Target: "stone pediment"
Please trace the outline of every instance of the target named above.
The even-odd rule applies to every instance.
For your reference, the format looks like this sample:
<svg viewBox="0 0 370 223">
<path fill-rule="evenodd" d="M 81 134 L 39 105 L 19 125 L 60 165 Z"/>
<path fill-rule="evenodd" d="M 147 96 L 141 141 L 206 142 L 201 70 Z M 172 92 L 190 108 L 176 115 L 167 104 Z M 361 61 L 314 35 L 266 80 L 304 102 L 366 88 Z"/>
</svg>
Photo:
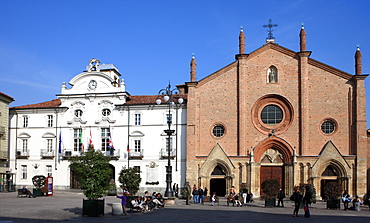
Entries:
<svg viewBox="0 0 370 223">
<path fill-rule="evenodd" d="M 202 164 L 200 168 L 201 168 L 202 175 L 210 175 L 213 170 L 215 166 L 220 165 L 222 166 L 224 171 L 225 171 L 226 175 L 231 175 L 232 171 L 232 169 L 236 169 L 234 165 L 220 145 L 217 143 L 211 151 L 208 156 L 204 163 Z"/>
<path fill-rule="evenodd" d="M 332 165 L 336 166 L 340 169 L 342 173 L 349 173 L 351 168 L 351 167 L 348 163 L 344 158 L 340 152 L 335 146 L 332 141 L 328 141 L 325 145 L 322 150 L 319 154 L 319 158 L 317 160 L 312 166 L 313 172 L 318 173 L 316 174 L 321 174 L 327 166 Z"/>
</svg>

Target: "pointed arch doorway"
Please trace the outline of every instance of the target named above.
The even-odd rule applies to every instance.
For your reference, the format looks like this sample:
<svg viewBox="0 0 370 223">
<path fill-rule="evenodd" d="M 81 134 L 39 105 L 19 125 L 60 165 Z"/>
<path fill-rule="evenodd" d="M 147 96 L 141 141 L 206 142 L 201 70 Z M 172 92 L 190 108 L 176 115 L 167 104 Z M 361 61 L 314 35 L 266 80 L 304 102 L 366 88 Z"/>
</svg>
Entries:
<svg viewBox="0 0 370 223">
<path fill-rule="evenodd" d="M 217 196 L 225 196 L 226 194 L 226 175 L 221 166 L 217 165 L 211 174 L 210 185 L 210 195 L 212 195 L 215 191 Z"/>
<path fill-rule="evenodd" d="M 276 149 L 272 147 L 272 148 L 266 150 L 262 156 L 261 162 L 260 175 L 260 184 L 262 184 L 265 180 L 270 179 L 275 179 L 279 181 L 280 185 L 280 186 L 283 190 L 285 189 L 284 172 L 284 159 L 282 154 Z M 262 191 L 259 192 L 262 194 Z"/>
</svg>

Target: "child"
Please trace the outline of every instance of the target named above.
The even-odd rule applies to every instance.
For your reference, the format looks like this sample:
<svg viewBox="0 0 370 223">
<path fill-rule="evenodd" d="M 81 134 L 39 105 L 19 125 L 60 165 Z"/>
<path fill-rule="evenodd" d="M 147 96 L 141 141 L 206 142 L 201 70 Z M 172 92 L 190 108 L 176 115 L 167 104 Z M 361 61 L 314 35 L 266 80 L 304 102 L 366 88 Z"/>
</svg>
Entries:
<svg viewBox="0 0 370 223">
<path fill-rule="evenodd" d="M 214 204 L 217 198 L 216 196 L 216 192 L 214 192 L 211 198 L 211 206 L 214 206 Z"/>
</svg>

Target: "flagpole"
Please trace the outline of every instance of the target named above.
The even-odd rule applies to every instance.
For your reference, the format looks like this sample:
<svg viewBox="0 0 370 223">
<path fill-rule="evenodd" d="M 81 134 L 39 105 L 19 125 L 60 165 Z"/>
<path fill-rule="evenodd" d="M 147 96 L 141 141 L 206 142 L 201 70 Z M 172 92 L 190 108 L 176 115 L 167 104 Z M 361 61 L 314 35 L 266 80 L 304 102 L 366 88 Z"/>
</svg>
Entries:
<svg viewBox="0 0 370 223">
<path fill-rule="evenodd" d="M 129 106 L 127 106 L 128 110 L 128 126 L 127 130 L 128 128 L 127 135 L 127 146 L 128 162 L 128 169 L 130 166 L 129 167 L 130 163 L 129 165 L 130 158 L 130 151 L 129 144 L 130 136 L 129 138 L 130 132 L 129 133 L 130 129 L 130 110 Z"/>
</svg>

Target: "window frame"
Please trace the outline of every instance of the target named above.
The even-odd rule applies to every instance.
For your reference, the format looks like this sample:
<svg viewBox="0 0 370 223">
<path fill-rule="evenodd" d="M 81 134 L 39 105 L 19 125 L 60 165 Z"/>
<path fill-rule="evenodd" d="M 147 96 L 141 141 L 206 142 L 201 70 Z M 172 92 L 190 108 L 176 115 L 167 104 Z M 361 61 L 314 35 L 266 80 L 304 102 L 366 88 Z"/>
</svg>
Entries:
<svg viewBox="0 0 370 223">
<path fill-rule="evenodd" d="M 110 151 L 109 144 L 110 132 L 110 128 L 101 128 L 101 151 Z"/>
<path fill-rule="evenodd" d="M 53 127 L 53 115 L 47 115 L 47 127 Z"/>
<path fill-rule="evenodd" d="M 27 173 L 28 169 L 27 171 L 27 165 L 21 165 L 21 179 L 25 180 L 26 178 L 27 180 Z"/>
<path fill-rule="evenodd" d="M 79 142 L 83 139 L 80 140 L 80 136 L 82 132 L 82 128 L 74 128 L 76 129 L 72 129 L 74 130 L 73 141 L 74 143 L 73 148 L 75 152 L 81 152 L 82 150 L 82 145 L 84 144 Z"/>
</svg>

